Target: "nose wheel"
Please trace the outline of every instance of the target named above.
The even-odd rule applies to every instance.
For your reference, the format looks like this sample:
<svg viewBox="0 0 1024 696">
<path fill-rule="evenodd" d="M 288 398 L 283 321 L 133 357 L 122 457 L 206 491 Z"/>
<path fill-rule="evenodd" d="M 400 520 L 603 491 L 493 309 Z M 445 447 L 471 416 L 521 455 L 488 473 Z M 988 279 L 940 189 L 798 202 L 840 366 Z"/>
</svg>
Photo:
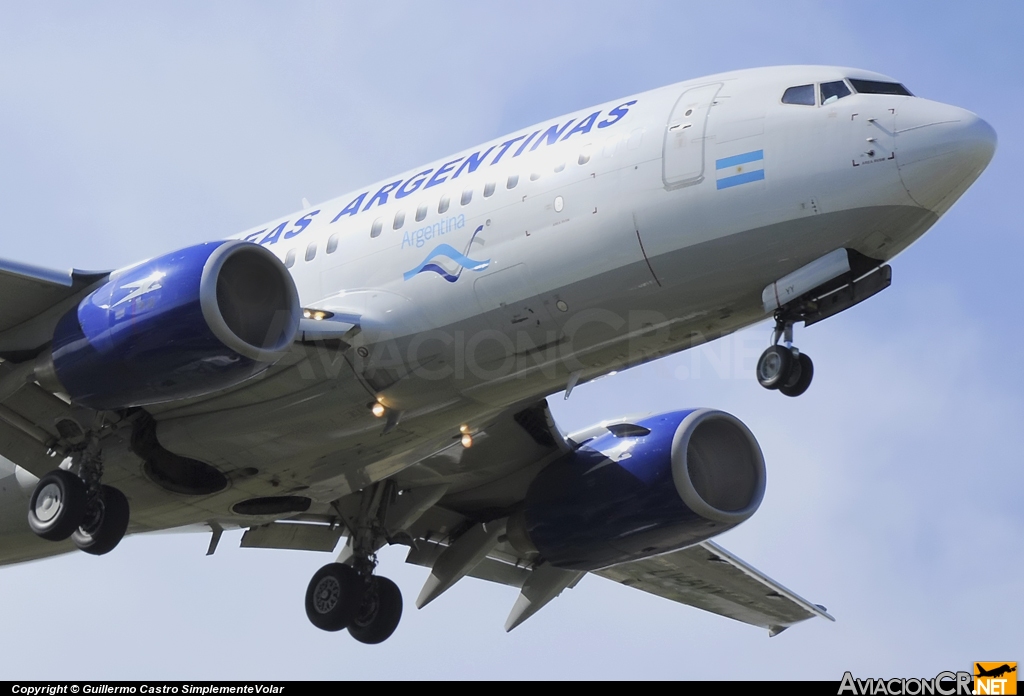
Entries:
<svg viewBox="0 0 1024 696">
<path fill-rule="evenodd" d="M 810 358 L 792 345 L 793 331 L 793 322 L 783 322 L 778 319 L 773 338 L 773 345 L 764 351 L 758 361 L 756 371 L 758 381 L 765 389 L 776 390 L 789 397 L 795 397 L 804 393 L 809 387 L 813 378 L 813 363 Z M 779 343 L 780 338 L 784 339 L 784 344 Z"/>
</svg>

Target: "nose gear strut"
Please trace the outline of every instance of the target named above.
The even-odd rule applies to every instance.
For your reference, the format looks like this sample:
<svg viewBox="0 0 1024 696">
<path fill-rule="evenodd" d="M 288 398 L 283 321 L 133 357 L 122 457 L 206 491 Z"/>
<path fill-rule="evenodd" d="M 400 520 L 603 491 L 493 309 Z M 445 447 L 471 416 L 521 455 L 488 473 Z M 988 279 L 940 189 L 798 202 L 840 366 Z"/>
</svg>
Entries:
<svg viewBox="0 0 1024 696">
<path fill-rule="evenodd" d="M 793 325 L 802 321 L 806 327 L 853 307 L 888 287 L 892 279 L 891 267 L 851 249 L 845 249 L 832 252 L 766 287 L 762 296 L 765 301 L 765 310 L 769 311 L 774 306 L 775 327 L 773 331 L 772 344 L 759 358 L 756 370 L 759 383 L 767 389 L 776 389 L 789 397 L 799 396 L 807 390 L 813 378 L 813 364 L 809 357 L 793 346 Z M 808 287 L 823 278 L 829 278 L 823 283 Z"/>
<path fill-rule="evenodd" d="M 793 327 L 796 320 L 781 308 L 775 312 L 776 325 L 773 331 L 772 345 L 764 351 L 758 361 L 756 369 L 758 382 L 767 389 L 778 390 L 786 396 L 795 397 L 804 393 L 808 388 L 813 378 L 813 363 L 809 357 L 793 346 Z M 783 340 L 783 346 L 778 343 Z"/>
</svg>

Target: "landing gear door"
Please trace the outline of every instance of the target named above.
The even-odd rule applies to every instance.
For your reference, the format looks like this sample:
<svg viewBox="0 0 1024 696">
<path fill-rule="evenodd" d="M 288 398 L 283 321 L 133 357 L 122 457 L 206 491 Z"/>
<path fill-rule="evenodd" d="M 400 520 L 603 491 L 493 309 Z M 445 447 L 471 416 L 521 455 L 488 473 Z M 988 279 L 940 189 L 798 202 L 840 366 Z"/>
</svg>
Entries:
<svg viewBox="0 0 1024 696">
<path fill-rule="evenodd" d="M 674 189 L 699 183 L 704 180 L 705 162 L 705 139 L 708 115 L 715 98 L 722 86 L 721 82 L 689 89 L 679 97 L 670 115 L 666 129 L 663 148 L 663 180 L 666 189 Z"/>
</svg>

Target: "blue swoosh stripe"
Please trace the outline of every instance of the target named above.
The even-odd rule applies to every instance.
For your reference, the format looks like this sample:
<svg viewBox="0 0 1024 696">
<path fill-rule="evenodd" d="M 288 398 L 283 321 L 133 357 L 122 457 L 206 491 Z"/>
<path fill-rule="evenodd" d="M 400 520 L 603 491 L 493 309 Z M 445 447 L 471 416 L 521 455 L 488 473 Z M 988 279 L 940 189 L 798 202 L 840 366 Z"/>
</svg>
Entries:
<svg viewBox="0 0 1024 696">
<path fill-rule="evenodd" d="M 716 170 L 719 170 L 763 159 L 763 150 L 757 150 L 717 160 L 716 161 Z"/>
<path fill-rule="evenodd" d="M 765 179 L 765 174 L 764 170 L 759 170 L 755 171 L 747 172 L 737 175 L 717 180 L 717 189 L 719 190 L 743 184 Z"/>
<path fill-rule="evenodd" d="M 434 258 L 441 256 L 449 258 L 465 269 L 475 271 L 482 270 L 489 265 L 490 260 L 482 261 L 472 260 L 446 243 L 438 246 L 427 255 L 423 262 L 413 269 L 404 274 L 404 280 L 408 280 L 424 270 L 428 270 L 440 273 L 450 282 L 454 282 L 457 276 L 451 276 L 445 272 L 438 266 L 430 263 Z"/>
<path fill-rule="evenodd" d="M 419 272 L 428 271 L 434 272 L 442 276 L 447 282 L 452 283 L 456 282 L 460 275 L 454 275 L 449 273 L 439 265 L 431 263 L 427 263 Z M 407 281 L 410 278 L 406 277 Z"/>
</svg>

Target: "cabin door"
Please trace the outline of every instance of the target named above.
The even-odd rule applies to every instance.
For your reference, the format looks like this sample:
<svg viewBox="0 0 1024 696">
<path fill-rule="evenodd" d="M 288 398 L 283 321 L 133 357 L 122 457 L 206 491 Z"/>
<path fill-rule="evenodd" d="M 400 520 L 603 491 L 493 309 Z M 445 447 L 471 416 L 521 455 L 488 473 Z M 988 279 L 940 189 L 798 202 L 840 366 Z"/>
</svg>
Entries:
<svg viewBox="0 0 1024 696">
<path fill-rule="evenodd" d="M 705 141 L 708 115 L 715 98 L 722 86 L 721 82 L 689 89 L 679 97 L 669 117 L 664 138 L 663 153 L 663 179 L 666 189 L 673 189 L 696 184 L 704 179 L 706 146 Z"/>
</svg>

